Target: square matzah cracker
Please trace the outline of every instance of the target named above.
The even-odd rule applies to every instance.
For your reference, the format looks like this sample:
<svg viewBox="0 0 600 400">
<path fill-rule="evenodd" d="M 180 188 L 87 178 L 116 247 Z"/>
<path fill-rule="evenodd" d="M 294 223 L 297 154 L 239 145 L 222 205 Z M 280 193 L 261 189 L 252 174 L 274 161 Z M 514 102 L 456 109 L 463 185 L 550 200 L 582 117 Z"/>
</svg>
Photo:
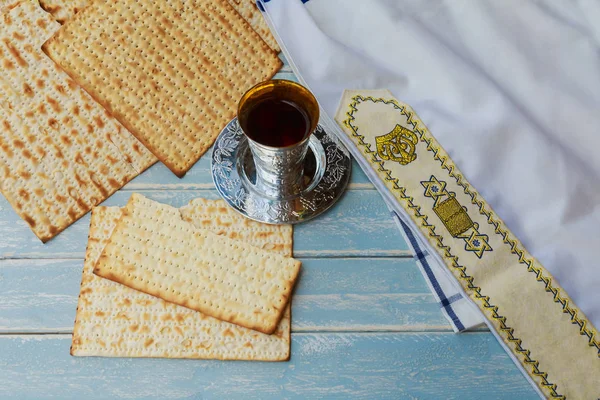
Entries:
<svg viewBox="0 0 600 400">
<path fill-rule="evenodd" d="M 268 335 L 225 322 L 137 291 L 120 284 L 99 277 L 93 274 L 94 265 L 121 215 L 121 209 L 114 207 L 95 207 L 92 212 L 89 237 L 71 349 L 71 354 L 77 356 L 196 358 L 277 361 L 289 360 L 290 348 L 290 316 L 289 305 L 274 335 Z M 292 246 L 292 226 L 280 226 L 266 225 L 247 220 L 228 209 L 222 201 L 197 199 L 181 209 L 181 214 L 197 226 L 227 236 L 235 236 L 257 247 L 273 249 L 283 255 L 291 256 Z M 206 215 L 211 215 L 207 223 Z"/>
<path fill-rule="evenodd" d="M 181 0 L 163 1 L 107 0 L 94 2 L 73 17 L 44 46 L 46 53 L 113 114 L 169 168 L 180 178 L 206 152 L 226 123 L 235 116 L 237 103 L 244 92 L 255 84 L 273 76 L 281 65 L 279 58 L 226 0 Z"/>
<path fill-rule="evenodd" d="M 33 0 L 25 0 L 0 17 L 0 65 L 2 69 L 0 76 L 0 189 L 17 213 L 26 221 L 37 236 L 44 242 L 52 238 L 149 166 L 156 161 L 155 157 L 70 78 L 55 65 L 40 49 L 41 45 L 60 25 Z"/>
<path fill-rule="evenodd" d="M 255 0 L 227 0 L 236 10 L 252 27 L 270 47 L 270 48 L 279 53 L 280 48 L 270 31 L 263 17 L 256 4 Z M 90 3 L 90 0 L 40 0 L 40 5 L 47 11 L 52 14 L 57 21 L 63 24 Z M 4 1 L 8 1 L 8 4 L 19 0 L 0 0 L 0 4 Z"/>
<path fill-rule="evenodd" d="M 291 296 L 291 292 L 300 268 L 300 261 L 257 248 L 246 243 L 200 229 L 182 219 L 178 209 L 149 200 L 138 194 L 133 194 L 122 214 L 94 269 L 95 274 L 168 301 L 241 326 L 269 334 L 274 332 Z"/>
</svg>

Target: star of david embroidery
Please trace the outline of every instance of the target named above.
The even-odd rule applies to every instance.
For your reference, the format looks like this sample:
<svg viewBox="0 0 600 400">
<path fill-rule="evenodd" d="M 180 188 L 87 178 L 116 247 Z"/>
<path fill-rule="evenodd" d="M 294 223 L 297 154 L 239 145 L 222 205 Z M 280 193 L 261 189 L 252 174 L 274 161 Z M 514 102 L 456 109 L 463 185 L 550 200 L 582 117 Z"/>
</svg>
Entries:
<svg viewBox="0 0 600 400">
<path fill-rule="evenodd" d="M 465 242 L 465 250 L 474 252 L 478 258 L 482 258 L 484 252 L 493 250 L 488 243 L 489 235 L 481 234 L 476 230 L 471 232 L 470 236 L 464 238 Z"/>
<path fill-rule="evenodd" d="M 425 189 L 424 195 L 433 198 L 437 203 L 437 198 L 448 194 L 446 190 L 445 191 L 446 186 L 446 182 L 442 181 L 439 181 L 436 177 L 432 175 L 428 181 L 420 181 L 421 184 Z"/>
</svg>

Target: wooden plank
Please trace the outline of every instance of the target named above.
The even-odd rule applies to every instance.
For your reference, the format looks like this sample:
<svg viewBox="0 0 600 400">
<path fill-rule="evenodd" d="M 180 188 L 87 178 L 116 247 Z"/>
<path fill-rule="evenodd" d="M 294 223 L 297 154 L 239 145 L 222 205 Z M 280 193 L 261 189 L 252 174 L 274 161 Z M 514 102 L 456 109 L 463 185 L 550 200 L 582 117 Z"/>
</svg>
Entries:
<svg viewBox="0 0 600 400">
<path fill-rule="evenodd" d="M 293 297 L 293 331 L 407 331 L 426 330 L 451 331 L 446 322 L 412 259 L 379 258 L 374 260 L 358 258 L 342 259 L 303 259 L 303 269 Z M 72 332 L 83 260 L 47 260 L 0 260 L 0 333 L 24 333 L 35 332 L 62 333 Z"/>
<path fill-rule="evenodd" d="M 68 399 L 123 398 L 174 399 L 220 399 L 224 398 L 303 399 L 309 398 L 350 399 L 537 399 L 536 395 L 491 334 L 413 333 L 396 334 L 384 333 L 333 333 L 319 334 L 293 334 L 291 362 L 275 363 L 231 362 L 192 360 L 79 358 L 69 356 L 70 337 L 63 335 L 29 336 L 0 336 L 0 398 L 39 399 L 55 398 Z"/>
<path fill-rule="evenodd" d="M 295 228 L 294 239 L 295 254 L 299 257 L 389 256 L 409 256 L 407 246 L 389 215 L 389 212 L 378 192 L 374 190 L 349 190 L 331 210 L 314 220 L 299 225 Z M 0 201 L 0 259 L 13 258 L 83 258 L 89 227 L 89 213 L 48 243 L 43 244 L 36 238 L 23 220 L 17 216 L 3 196 Z M 219 198 L 215 190 L 184 190 L 156 191 L 141 191 L 145 196 L 177 207 L 186 204 L 192 199 L 198 197 Z M 102 204 L 124 206 L 132 192 L 122 189 Z"/>
</svg>

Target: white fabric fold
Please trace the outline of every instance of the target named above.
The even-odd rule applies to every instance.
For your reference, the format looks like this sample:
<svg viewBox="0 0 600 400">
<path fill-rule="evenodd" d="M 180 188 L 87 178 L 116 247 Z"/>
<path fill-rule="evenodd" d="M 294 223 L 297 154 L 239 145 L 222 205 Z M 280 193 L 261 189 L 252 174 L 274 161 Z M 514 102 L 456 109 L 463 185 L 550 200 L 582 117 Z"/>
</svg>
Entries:
<svg viewBox="0 0 600 400">
<path fill-rule="evenodd" d="M 266 16 L 299 79 L 314 92 L 328 120 L 335 112 L 344 89 L 388 89 L 398 98 L 411 105 L 469 180 L 528 249 L 558 281 L 595 326 L 600 326 L 600 271 L 596 249 L 600 243 L 600 133 L 600 30 L 597 26 L 600 8 L 596 2 L 584 0 L 567 4 L 548 1 L 519 1 L 467 0 L 455 1 L 375 0 L 367 2 L 359 0 L 261 0 Z M 422 272 L 440 304 L 460 292 L 449 276 L 444 284 L 444 270 L 433 249 L 417 239 L 418 248 L 412 246 Z M 457 307 L 452 308 L 460 324 L 441 307 L 456 331 L 479 324 L 483 319 L 471 306 Z M 403 231 L 410 244 L 409 236 L 420 237 L 408 224 Z M 403 215 L 382 192 L 401 220 Z M 433 271 L 433 280 L 424 267 L 423 259 Z M 436 294 L 434 279 L 442 288 L 442 295 Z M 419 251 L 426 256 L 419 260 Z"/>
</svg>

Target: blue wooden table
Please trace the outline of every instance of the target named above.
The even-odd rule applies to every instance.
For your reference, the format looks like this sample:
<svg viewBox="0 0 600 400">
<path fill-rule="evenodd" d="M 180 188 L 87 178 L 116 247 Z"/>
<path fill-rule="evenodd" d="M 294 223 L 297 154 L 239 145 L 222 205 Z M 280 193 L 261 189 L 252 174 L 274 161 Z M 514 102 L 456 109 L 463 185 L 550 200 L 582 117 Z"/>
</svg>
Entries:
<svg viewBox="0 0 600 400">
<path fill-rule="evenodd" d="M 461 334 L 453 334 L 438 308 L 378 193 L 355 164 L 350 188 L 333 209 L 317 219 L 296 227 L 294 233 L 294 254 L 303 261 L 303 269 L 293 300 L 292 356 L 289 362 L 277 363 L 112 358 L 77 358 L 69 356 L 69 351 L 89 222 L 89 215 L 43 246 L 4 199 L 0 198 L 0 399 L 82 399 L 105 398 L 140 399 L 253 398 L 470 399 L 537 399 L 536 395 L 491 334 L 484 330 Z M 183 179 L 178 179 L 162 165 L 157 164 L 106 201 L 106 205 L 124 205 L 132 192 L 140 192 L 153 199 L 179 207 L 195 197 L 218 198 L 209 174 L 210 160 L 206 155 Z M 286 65 L 277 77 L 295 79 Z"/>
</svg>

